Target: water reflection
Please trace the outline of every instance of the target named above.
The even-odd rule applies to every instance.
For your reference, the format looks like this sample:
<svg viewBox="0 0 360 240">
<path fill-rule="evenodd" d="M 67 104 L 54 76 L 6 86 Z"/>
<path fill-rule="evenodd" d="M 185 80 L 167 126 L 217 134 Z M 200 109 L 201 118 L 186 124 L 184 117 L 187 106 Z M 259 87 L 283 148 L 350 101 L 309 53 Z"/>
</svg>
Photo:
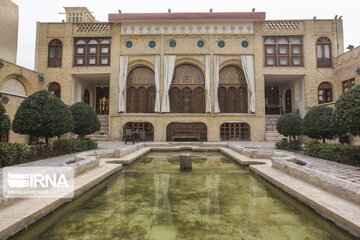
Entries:
<svg viewBox="0 0 360 240">
<path fill-rule="evenodd" d="M 125 169 L 111 181 L 98 186 L 98 190 L 94 190 L 77 200 L 47 217 L 41 223 L 36 224 L 14 239 L 54 240 L 59 239 L 156 239 L 176 240 L 187 239 L 257 239 L 312 239 L 316 240 L 329 239 L 352 239 L 350 237 L 311 211 L 283 193 L 250 174 L 247 168 L 240 167 L 232 162 L 232 160 L 219 153 L 193 153 L 193 170 L 186 172 L 180 172 L 179 165 L 179 153 L 170 153 L 150 152 L 148 156 L 132 166 Z"/>
</svg>

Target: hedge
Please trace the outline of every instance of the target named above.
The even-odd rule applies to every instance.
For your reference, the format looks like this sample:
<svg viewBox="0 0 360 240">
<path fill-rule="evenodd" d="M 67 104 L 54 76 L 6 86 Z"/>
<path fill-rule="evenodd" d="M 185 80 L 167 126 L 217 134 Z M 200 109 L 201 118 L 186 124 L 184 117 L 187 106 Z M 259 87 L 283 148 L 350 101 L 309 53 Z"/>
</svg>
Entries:
<svg viewBox="0 0 360 240">
<path fill-rule="evenodd" d="M 97 148 L 97 143 L 94 141 L 90 139 L 66 139 L 62 140 L 56 140 L 53 145 L 52 152 L 57 155 L 61 155 L 68 154 L 95 149 Z"/>
<path fill-rule="evenodd" d="M 31 161 L 32 158 L 30 149 L 27 145 L 15 143 L 0 143 L 0 167 L 4 167 Z"/>
<path fill-rule="evenodd" d="M 360 166 L 360 146 L 356 146 L 337 144 L 330 144 L 310 143 L 305 145 L 305 154 L 311 156 L 341 163 L 347 164 L 349 165 Z"/>
<path fill-rule="evenodd" d="M 39 156 L 38 152 L 35 147 L 29 147 L 28 145 L 15 143 L 0 143 L 0 167 L 4 167 L 19 164 L 41 159 L 44 155 Z M 90 139 L 67 139 L 63 140 L 59 140 L 55 141 L 52 147 L 48 152 L 44 152 L 46 157 L 51 157 L 85 151 L 97 148 L 97 143 Z"/>
<path fill-rule="evenodd" d="M 278 149 L 285 150 L 295 151 L 299 151 L 303 150 L 303 149 L 300 142 L 298 141 L 292 141 L 288 142 L 287 140 L 283 140 L 275 143 L 275 147 Z"/>
</svg>

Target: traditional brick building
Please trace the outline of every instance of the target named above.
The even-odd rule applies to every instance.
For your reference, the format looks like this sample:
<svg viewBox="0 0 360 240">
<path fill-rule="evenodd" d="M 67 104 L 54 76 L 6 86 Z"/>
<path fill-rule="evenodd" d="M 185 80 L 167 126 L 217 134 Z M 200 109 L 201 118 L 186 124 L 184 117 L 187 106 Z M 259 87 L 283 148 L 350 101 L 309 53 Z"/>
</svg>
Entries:
<svg viewBox="0 0 360 240">
<path fill-rule="evenodd" d="M 349 80 L 349 85 L 360 83 L 360 79 L 356 71 L 360 65 L 359 48 L 344 54 L 342 19 L 316 20 L 288 20 L 266 21 L 264 12 L 202 13 L 169 13 L 109 14 L 109 22 L 97 22 L 86 8 L 66 8 L 66 23 L 37 23 L 35 71 L 43 74 L 43 86 L 56 94 L 67 104 L 83 101 L 91 105 L 102 118 L 102 138 L 111 140 L 122 139 L 126 128 L 134 130 L 145 130 L 147 138 L 154 141 L 166 141 L 192 139 L 204 141 L 234 140 L 239 141 L 272 141 L 280 138 L 274 127 L 280 115 L 289 112 L 296 112 L 302 117 L 309 108 L 318 104 L 332 104 L 343 92 L 341 81 Z"/>
</svg>

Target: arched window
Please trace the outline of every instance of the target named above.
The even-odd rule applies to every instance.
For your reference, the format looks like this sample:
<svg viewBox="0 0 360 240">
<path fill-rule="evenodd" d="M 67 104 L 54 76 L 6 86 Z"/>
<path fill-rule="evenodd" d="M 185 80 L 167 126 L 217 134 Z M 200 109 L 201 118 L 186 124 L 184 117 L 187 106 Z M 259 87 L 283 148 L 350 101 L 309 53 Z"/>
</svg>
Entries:
<svg viewBox="0 0 360 240">
<path fill-rule="evenodd" d="M 149 122 L 127 122 L 123 127 L 123 135 L 124 133 L 123 139 L 125 142 L 125 129 L 130 129 L 132 133 L 133 132 L 137 132 L 138 133 L 140 138 L 146 138 L 140 140 L 147 141 L 154 141 L 154 129 L 153 125 Z M 143 130 L 145 134 L 140 133 L 142 132 Z M 143 136 L 144 135 L 146 136 Z"/>
<path fill-rule="evenodd" d="M 225 123 L 220 126 L 220 140 L 229 141 L 250 141 L 250 126 L 246 123 L 241 123 L 237 122 L 233 123 L 232 122 L 230 123 Z"/>
<path fill-rule="evenodd" d="M 50 41 L 48 51 L 48 67 L 61 67 L 62 65 L 62 49 L 63 45 L 61 41 L 59 39 L 55 39 Z"/>
<path fill-rule="evenodd" d="M 328 68 L 332 67 L 331 52 L 331 42 L 329 38 L 325 37 L 319 37 L 316 42 L 317 62 L 317 67 L 320 68 Z"/>
<path fill-rule="evenodd" d="M 170 95 L 170 112 L 175 113 L 205 113 L 205 81 L 203 73 L 196 67 L 192 65 L 185 64 L 178 66 L 175 70 L 174 77 L 169 91 Z"/>
<path fill-rule="evenodd" d="M 19 80 L 15 79 L 7 79 L 2 85 L 1 87 L 1 91 L 8 92 L 8 93 L 12 93 L 20 95 L 26 96 L 26 90 L 24 86 Z"/>
<path fill-rule="evenodd" d="M 220 71 L 220 76 L 218 92 L 219 100 L 220 111 L 223 113 L 248 113 L 248 95 L 247 86 L 245 78 L 243 71 L 239 68 L 235 66 L 227 66 Z"/>
<path fill-rule="evenodd" d="M 60 83 L 54 82 L 50 84 L 48 90 L 48 91 L 52 93 L 59 98 L 61 97 L 61 88 L 59 84 Z"/>
<path fill-rule="evenodd" d="M 207 127 L 204 123 L 198 122 L 173 122 L 168 125 L 166 130 L 167 132 L 167 141 L 197 141 L 206 142 L 207 140 Z"/>
<path fill-rule="evenodd" d="M 132 113 L 153 113 L 155 104 L 155 89 L 154 72 L 150 69 L 146 67 L 137 67 L 130 72 L 127 81 L 127 112 Z"/>
<path fill-rule="evenodd" d="M 320 104 L 325 103 L 332 102 L 332 88 L 330 84 L 325 82 L 324 82 L 320 84 L 318 88 L 318 103 Z"/>
<path fill-rule="evenodd" d="M 89 105 L 90 103 L 90 94 L 87 88 L 86 90 L 85 88 L 84 93 L 83 99 L 84 103 L 85 103 Z"/>
</svg>

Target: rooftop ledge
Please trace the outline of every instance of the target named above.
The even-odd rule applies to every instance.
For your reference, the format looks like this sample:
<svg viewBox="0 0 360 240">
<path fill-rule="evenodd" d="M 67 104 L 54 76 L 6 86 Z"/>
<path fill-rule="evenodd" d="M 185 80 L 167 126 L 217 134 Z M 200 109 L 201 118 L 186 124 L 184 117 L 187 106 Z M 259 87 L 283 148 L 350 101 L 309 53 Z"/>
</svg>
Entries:
<svg viewBox="0 0 360 240">
<path fill-rule="evenodd" d="M 265 12 L 190 12 L 188 13 L 117 13 L 109 14 L 108 18 L 109 22 L 115 22 L 138 21 L 149 21 L 154 20 L 152 21 L 165 20 L 244 20 L 257 21 L 261 21 L 265 20 L 266 14 Z"/>
</svg>

